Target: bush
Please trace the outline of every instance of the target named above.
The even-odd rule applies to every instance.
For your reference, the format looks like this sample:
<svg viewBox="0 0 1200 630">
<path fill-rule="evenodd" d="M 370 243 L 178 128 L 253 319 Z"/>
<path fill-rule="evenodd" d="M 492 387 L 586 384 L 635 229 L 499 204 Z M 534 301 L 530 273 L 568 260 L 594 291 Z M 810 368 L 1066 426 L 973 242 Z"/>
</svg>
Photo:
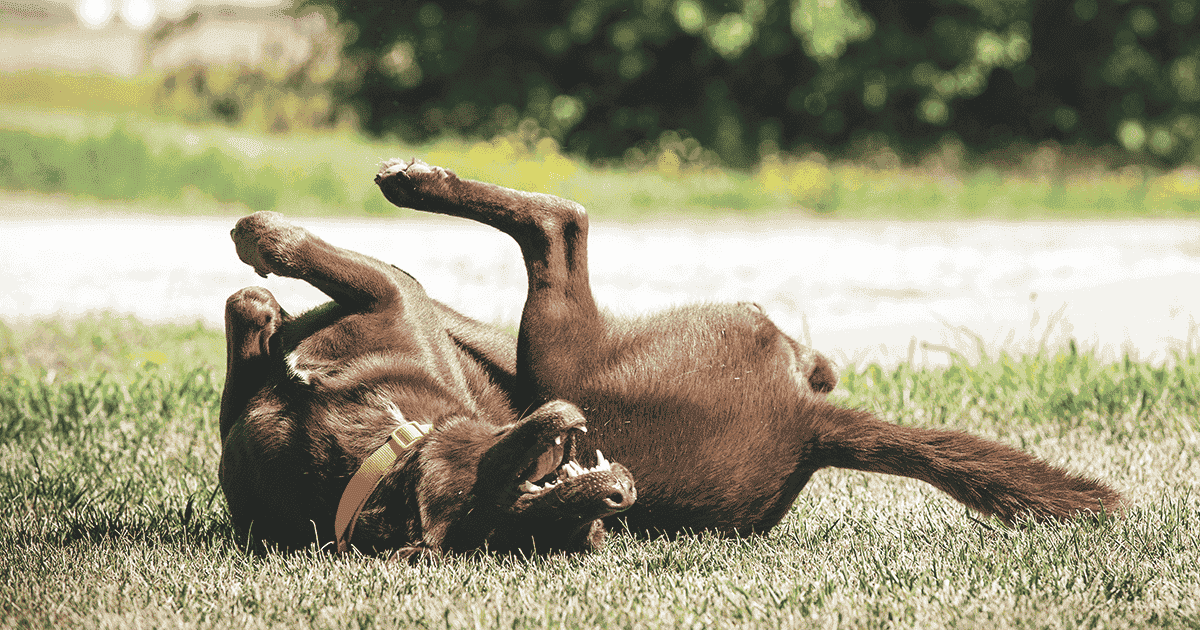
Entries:
<svg viewBox="0 0 1200 630">
<path fill-rule="evenodd" d="M 338 105 L 338 96 L 356 83 L 356 73 L 340 54 L 341 36 L 337 29 L 330 29 L 320 13 L 314 12 L 292 23 L 283 22 L 264 29 L 263 58 L 255 63 L 242 62 L 223 65 L 208 65 L 193 62 L 165 73 L 154 95 L 154 106 L 158 113 L 182 117 L 194 121 L 218 121 L 226 124 L 273 132 L 355 126 L 357 122 L 351 108 Z M 152 52 L 183 36 L 202 37 L 204 23 L 196 12 L 184 19 L 165 25 L 151 36 Z M 306 44 L 308 48 L 298 57 L 288 44 L 298 40 Z"/>
<path fill-rule="evenodd" d="M 549 4 L 518 0 L 497 3 L 341 0 L 310 0 L 307 5 L 332 7 L 347 29 L 343 50 L 363 80 L 345 95 L 369 131 L 419 142 L 447 132 L 489 138 L 531 118 L 572 152 L 594 159 L 621 156 L 631 147 L 653 148 L 665 132 L 678 131 L 715 150 L 726 163 L 743 167 L 782 149 L 800 154 L 877 138 L 917 154 L 949 134 L 983 152 L 1019 139 L 1089 145 L 1117 144 L 1128 159 L 1177 164 L 1200 156 L 1200 29 L 1196 29 L 1197 0 L 1078 0 L 1049 4 L 1023 0 L 954 0 L 918 4 L 879 0 L 743 0 L 578 0 Z"/>
</svg>

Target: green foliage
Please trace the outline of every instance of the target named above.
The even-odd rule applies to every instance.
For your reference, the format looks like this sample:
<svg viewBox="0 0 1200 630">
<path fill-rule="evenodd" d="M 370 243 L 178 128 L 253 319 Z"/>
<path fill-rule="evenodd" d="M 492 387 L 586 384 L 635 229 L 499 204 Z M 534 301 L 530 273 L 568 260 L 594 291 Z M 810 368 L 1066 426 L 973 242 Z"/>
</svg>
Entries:
<svg viewBox="0 0 1200 630">
<path fill-rule="evenodd" d="M 0 72 L 0 102 L 10 105 L 23 105 L 51 109 L 71 109 L 126 114 L 134 112 L 150 112 L 153 96 L 162 77 L 152 74 L 145 74 L 131 78 L 100 74 L 81 74 L 33 69 L 14 72 Z"/>
<path fill-rule="evenodd" d="M 385 202 L 371 180 L 379 161 L 390 156 L 417 156 L 468 177 L 520 189 L 554 194 L 583 203 L 594 216 L 632 220 L 680 213 L 701 216 L 730 213 L 748 215 L 805 213 L 831 217 L 922 219 L 969 218 L 1102 218 L 1148 216 L 1193 216 L 1200 207 L 1200 173 L 1187 167 L 1160 173 L 1134 166 L 1110 172 L 1042 147 L 1011 171 L 968 171 L 958 162 L 937 159 L 919 167 L 901 167 L 894 153 L 885 152 L 865 162 L 830 162 L 817 152 L 800 159 L 770 157 L 751 174 L 715 167 L 715 159 L 694 140 L 669 132 L 618 170 L 590 165 L 560 154 L 557 143 L 534 124 L 523 124 L 516 132 L 477 142 L 447 139 L 417 149 L 370 141 L 345 132 L 283 135 L 230 130 L 221 126 L 186 126 L 152 119 L 0 108 L 0 189 L 69 194 L 96 199 L 135 201 L 148 211 L 181 213 L 230 211 L 219 204 L 238 204 L 239 209 L 283 209 L 292 214 L 391 216 L 404 213 Z"/>
<path fill-rule="evenodd" d="M 176 143 L 154 152 L 142 136 L 123 125 L 117 125 L 108 135 L 87 137 L 79 141 L 15 130 L 0 129 L 0 189 L 67 194 L 104 200 L 180 202 L 190 190 L 221 204 L 240 203 L 251 211 L 276 209 L 283 197 L 311 197 L 320 202 L 334 204 L 344 200 L 344 185 L 331 174 L 329 165 L 315 164 L 308 173 L 303 170 L 283 172 L 271 165 L 256 166 L 213 146 L 196 153 Z"/>
<path fill-rule="evenodd" d="M 747 166 L 763 156 L 810 147 L 843 147 L 880 141 L 920 152 L 950 132 L 974 149 L 987 150 L 1019 139 L 1088 145 L 1118 144 L 1130 158 L 1175 164 L 1200 157 L 1200 31 L 1197 26 L 1197 0 L 1078 0 L 1048 4 L 1025 0 L 949 0 L 939 3 L 909 3 L 881 0 L 578 0 L 550 5 L 523 0 L 489 3 L 467 2 L 308 0 L 307 5 L 333 8 L 348 29 L 343 48 L 362 80 L 348 95 L 368 130 L 420 141 L 448 132 L 489 138 L 525 119 L 536 121 L 571 152 L 593 158 L 621 156 L 630 148 L 653 144 L 667 131 L 696 138 L 732 166 Z"/>
<path fill-rule="evenodd" d="M 298 30 L 291 35 L 306 42 L 308 50 L 298 57 L 291 54 L 284 40 L 274 40 L 270 32 L 264 33 L 263 58 L 254 63 L 244 62 L 226 65 L 191 64 L 165 72 L 153 96 L 154 108 L 158 113 L 203 122 L 215 121 L 258 131 L 280 132 L 354 126 L 356 122 L 352 110 L 335 102 L 358 80 L 356 70 L 340 55 L 340 33 L 335 29 L 329 29 L 321 13 L 311 13 L 296 24 Z M 184 19 L 165 25 L 153 34 L 150 41 L 157 47 L 190 33 L 200 25 L 198 12 Z M 276 28 L 288 28 L 281 21 Z"/>
</svg>

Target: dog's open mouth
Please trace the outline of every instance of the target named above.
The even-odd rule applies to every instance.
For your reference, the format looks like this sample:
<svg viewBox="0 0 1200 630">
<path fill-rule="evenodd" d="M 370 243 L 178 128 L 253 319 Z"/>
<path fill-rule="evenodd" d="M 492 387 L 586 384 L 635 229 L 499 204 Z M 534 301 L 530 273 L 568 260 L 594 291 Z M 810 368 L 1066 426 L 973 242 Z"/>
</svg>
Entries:
<svg viewBox="0 0 1200 630">
<path fill-rule="evenodd" d="M 497 450 L 497 462 L 508 461 L 515 465 L 506 469 L 505 478 L 495 479 L 499 492 L 497 498 L 511 515 L 534 520 L 542 527 L 552 522 L 564 528 L 567 522 L 579 523 L 603 518 L 633 507 L 637 494 L 633 475 L 618 461 L 610 461 L 601 451 L 580 448 L 587 432 L 586 421 L 578 408 L 564 401 L 551 401 L 508 430 L 501 444 L 512 444 L 507 454 Z M 519 447 L 524 452 L 512 453 Z"/>
<path fill-rule="evenodd" d="M 540 484 L 527 480 L 517 487 L 523 494 L 536 494 L 552 490 L 567 480 L 584 475 L 597 472 L 606 472 L 612 470 L 611 464 L 604 457 L 600 450 L 596 451 L 598 463 L 590 468 L 584 468 L 579 464 L 572 460 L 561 466 L 553 473 L 539 479 Z"/>
<path fill-rule="evenodd" d="M 574 458 L 574 439 L 577 432 L 582 433 L 587 431 L 586 426 L 576 426 L 556 436 L 552 445 L 541 453 L 526 471 L 520 475 L 517 490 L 522 494 L 539 494 L 553 489 L 568 479 L 599 470 L 610 470 L 611 466 L 597 450 L 599 460 L 603 462 L 603 469 L 599 463 L 594 469 L 583 468 Z"/>
<path fill-rule="evenodd" d="M 576 426 L 555 437 L 553 444 L 539 455 L 529 468 L 518 477 L 517 493 L 524 498 L 531 498 L 549 493 L 566 485 L 574 485 L 572 480 L 596 473 L 614 473 L 613 465 L 599 449 L 595 451 L 596 463 L 590 467 L 582 466 L 575 458 L 575 438 L 577 434 L 586 432 L 586 426 Z M 625 474 L 622 468 L 619 474 Z"/>
</svg>

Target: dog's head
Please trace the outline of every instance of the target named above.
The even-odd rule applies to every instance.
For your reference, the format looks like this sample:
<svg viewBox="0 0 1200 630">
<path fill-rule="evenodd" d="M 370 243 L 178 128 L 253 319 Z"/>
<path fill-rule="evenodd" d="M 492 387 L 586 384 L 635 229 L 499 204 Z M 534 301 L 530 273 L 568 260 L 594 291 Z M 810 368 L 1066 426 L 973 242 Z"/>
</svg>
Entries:
<svg viewBox="0 0 1200 630">
<path fill-rule="evenodd" d="M 554 400 L 515 424 L 499 427 L 477 419 L 459 418 L 443 422 L 413 447 L 413 452 L 381 485 L 361 516 L 352 543 L 361 549 L 402 549 L 404 554 L 424 554 L 481 549 L 529 552 L 594 550 L 602 544 L 605 535 L 604 518 L 629 508 L 637 498 L 632 475 L 621 464 L 607 461 L 601 453 L 576 454 L 576 435 L 586 431 L 586 421 L 576 406 Z"/>
</svg>

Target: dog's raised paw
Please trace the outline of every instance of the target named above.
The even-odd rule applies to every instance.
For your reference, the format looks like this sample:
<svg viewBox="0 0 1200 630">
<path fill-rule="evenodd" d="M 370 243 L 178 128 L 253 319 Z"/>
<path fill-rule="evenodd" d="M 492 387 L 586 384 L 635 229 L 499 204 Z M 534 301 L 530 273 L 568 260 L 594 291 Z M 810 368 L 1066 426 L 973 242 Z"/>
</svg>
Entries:
<svg viewBox="0 0 1200 630">
<path fill-rule="evenodd" d="M 410 164 L 404 160 L 397 158 L 393 158 L 382 163 L 375 179 L 377 184 L 383 179 L 403 172 Z M 414 157 L 414 162 L 417 161 Z"/>
<path fill-rule="evenodd" d="M 397 206 L 423 210 L 428 210 L 428 202 L 443 197 L 447 191 L 442 185 L 447 181 L 454 178 L 454 173 L 414 158 L 409 161 L 394 159 L 384 162 L 374 180 L 387 200 Z"/>
<path fill-rule="evenodd" d="M 307 233 L 304 229 L 290 223 L 277 212 L 261 211 L 240 219 L 230 233 L 238 255 L 242 261 L 253 268 L 258 275 L 265 278 L 270 274 L 287 275 L 280 271 L 287 263 L 287 250 L 297 245 Z"/>
</svg>

